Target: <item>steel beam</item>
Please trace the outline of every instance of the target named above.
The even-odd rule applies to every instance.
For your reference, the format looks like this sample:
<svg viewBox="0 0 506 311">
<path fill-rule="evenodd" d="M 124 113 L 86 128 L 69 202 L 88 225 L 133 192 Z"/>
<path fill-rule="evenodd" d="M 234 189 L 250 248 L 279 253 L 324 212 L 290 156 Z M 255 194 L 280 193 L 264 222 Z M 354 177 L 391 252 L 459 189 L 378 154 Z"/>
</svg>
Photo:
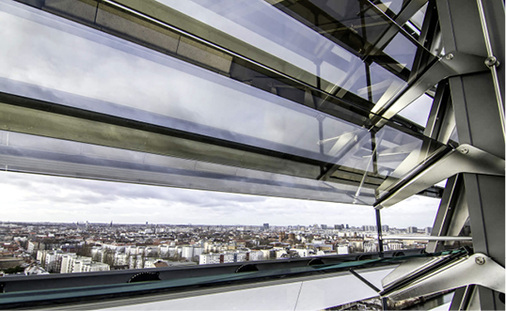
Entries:
<svg viewBox="0 0 506 311">
<path fill-rule="evenodd" d="M 504 293 L 505 289 L 504 268 L 487 256 L 480 253 L 471 255 L 452 260 L 451 256 L 433 259 L 429 261 L 425 259 L 408 261 L 402 264 L 382 281 L 384 289 L 379 295 L 399 300 L 426 295 L 470 285 L 480 285 L 493 290 Z"/>
<path fill-rule="evenodd" d="M 386 193 L 377 200 L 374 206 L 389 207 L 443 180 L 460 173 L 467 173 L 497 176 L 500 180 L 504 180 L 504 170 L 505 164 L 504 159 L 493 155 L 469 145 L 464 144 L 445 154 L 440 158 L 434 160 L 434 162 L 430 163 L 430 158 L 426 161 L 430 164 L 420 166 L 418 171 L 414 171 L 406 176 L 402 179 L 385 189 Z"/>
</svg>

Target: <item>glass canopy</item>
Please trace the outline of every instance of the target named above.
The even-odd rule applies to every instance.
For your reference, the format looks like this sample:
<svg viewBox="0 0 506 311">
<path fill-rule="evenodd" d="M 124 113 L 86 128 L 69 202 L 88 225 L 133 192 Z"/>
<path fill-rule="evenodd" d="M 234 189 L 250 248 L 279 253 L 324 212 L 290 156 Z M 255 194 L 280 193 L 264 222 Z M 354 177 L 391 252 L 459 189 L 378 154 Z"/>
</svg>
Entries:
<svg viewBox="0 0 506 311">
<path fill-rule="evenodd" d="M 249 1 L 227 4 L 216 1 L 161 1 L 141 4 L 159 9 L 154 14 L 182 14 L 208 27 L 194 33 L 137 11 L 120 2 L 78 2 L 79 8 L 46 1 L 44 9 L 81 22 L 77 23 L 16 3 L 0 3 L 0 36 L 4 47 L 0 52 L 0 101 L 0 165 L 8 170 L 232 192 L 279 196 L 349 203 L 372 204 L 401 178 L 444 147 L 422 134 L 423 127 L 398 116 L 389 121 L 370 112 L 395 98 L 417 73 L 415 56 L 428 51 L 413 36 L 393 21 L 404 18 L 399 1 L 377 3 L 358 1 L 340 1 L 328 7 L 321 1 L 303 1 L 293 5 L 280 1 Z M 311 7 L 311 14 L 324 9 L 326 22 L 308 25 L 309 15 L 302 15 L 302 8 Z M 426 95 L 422 101 L 427 108 L 432 100 Z M 248 56 L 240 52 L 253 47 Z M 200 37 L 205 31 L 209 38 Z"/>
</svg>

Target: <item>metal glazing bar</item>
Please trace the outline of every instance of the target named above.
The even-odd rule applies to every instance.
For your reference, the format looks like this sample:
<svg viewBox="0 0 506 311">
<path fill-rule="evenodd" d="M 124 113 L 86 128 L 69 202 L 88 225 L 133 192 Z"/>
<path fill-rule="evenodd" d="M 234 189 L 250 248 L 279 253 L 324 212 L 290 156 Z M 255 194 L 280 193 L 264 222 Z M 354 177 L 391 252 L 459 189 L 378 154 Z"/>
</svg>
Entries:
<svg viewBox="0 0 506 311">
<path fill-rule="evenodd" d="M 431 55 L 424 50 L 420 49 L 417 50 L 413 64 L 410 79 L 418 76 L 421 71 L 425 68 L 430 61 L 433 54 L 438 56 L 439 52 L 434 50 L 434 46 L 440 33 L 438 30 L 439 26 L 436 6 L 434 0 L 430 0 L 427 4 L 427 9 L 425 14 L 419 39 L 420 44 L 422 44 L 425 48 L 431 52 Z"/>
<path fill-rule="evenodd" d="M 376 223 L 378 238 L 378 248 L 380 257 L 383 257 L 384 253 L 383 239 L 382 232 L 381 213 L 380 209 L 376 208 L 375 209 L 374 208 L 375 212 Z"/>
<path fill-rule="evenodd" d="M 372 48 L 373 50 L 377 49 L 382 50 L 395 36 L 399 31 L 407 38 L 412 42 L 416 44 L 419 49 L 424 50 L 428 52 L 423 45 L 420 45 L 419 41 L 410 34 L 402 27 L 419 9 L 423 7 L 428 0 L 413 0 L 408 3 L 397 16 L 393 19 L 389 16 L 382 10 L 373 2 L 370 0 L 366 1 L 374 8 L 377 13 L 382 15 L 385 18 L 389 20 L 391 24 L 388 28 L 378 40 L 373 44 Z"/>
<path fill-rule="evenodd" d="M 448 96 L 446 96 L 446 100 L 444 100 L 444 94 L 449 95 L 447 90 L 448 86 L 448 81 L 442 81 L 438 84 L 429 116 L 425 129 L 424 134 L 425 135 L 434 139 L 437 139 L 441 125 L 444 114 L 443 112 L 448 100 Z"/>
</svg>

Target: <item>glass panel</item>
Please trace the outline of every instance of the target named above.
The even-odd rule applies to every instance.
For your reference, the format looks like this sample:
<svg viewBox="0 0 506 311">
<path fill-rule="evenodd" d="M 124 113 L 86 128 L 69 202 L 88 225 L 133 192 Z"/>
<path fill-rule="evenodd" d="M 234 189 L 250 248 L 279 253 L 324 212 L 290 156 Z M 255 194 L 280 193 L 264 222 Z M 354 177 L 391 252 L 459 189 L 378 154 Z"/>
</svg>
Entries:
<svg viewBox="0 0 506 311">
<path fill-rule="evenodd" d="M 433 102 L 433 98 L 425 94 L 424 94 L 401 111 L 399 114 L 400 115 L 424 127 L 426 126 L 432 106 Z"/>
<path fill-rule="evenodd" d="M 375 43 L 389 26 L 389 20 L 383 14 L 379 14 L 370 4 L 363 1 L 352 0 L 334 1 L 310 0 L 311 4 L 315 7 L 308 7 L 309 10 L 313 9 L 315 12 L 330 16 L 333 20 L 326 20 L 326 18 L 322 18 L 324 28 L 326 22 L 335 26 L 340 26 L 340 28 L 329 32 L 338 37 L 345 34 L 349 31 L 356 33 L 364 42 L 360 43 L 343 36 L 340 41 L 361 54 L 366 53 L 365 49 L 360 52 L 360 48 Z"/>
<path fill-rule="evenodd" d="M 301 68 L 316 75 L 316 67 L 320 60 L 316 53 L 319 49 L 324 54 L 333 48 L 335 44 L 316 34 L 309 28 L 286 16 L 282 12 L 272 8 L 266 1 L 236 1 L 232 2 L 211 0 L 184 1 L 170 0 L 160 0 L 158 1 L 217 29 L 224 31 L 230 35 L 239 38 L 255 47 L 261 47 L 266 51 L 291 63 L 297 64 Z M 342 51 L 346 53 L 345 58 L 352 54 Z M 275 42 L 272 38 L 279 39 Z"/>
<path fill-rule="evenodd" d="M 404 172 L 395 172 L 399 165 L 409 157 L 413 163 L 418 163 L 423 143 L 424 142 L 413 137 L 396 131 L 389 127 L 385 127 L 378 133 L 378 137 L 381 137 L 381 141 L 378 142 L 377 165 L 379 174 L 390 176 L 394 178 L 398 178 L 402 177 Z"/>
<path fill-rule="evenodd" d="M 5 171 L 29 172 L 63 176 L 78 177 L 145 184 L 240 193 L 287 197 L 303 199 L 352 203 L 352 198 L 357 186 L 326 182 L 322 180 L 303 178 L 194 160 L 185 159 L 100 146 L 30 135 L 0 131 L 0 164 Z M 365 204 L 372 204 L 374 200 L 374 193 L 372 189 L 365 189 L 360 195 Z"/>
<path fill-rule="evenodd" d="M 379 4 L 376 5 L 379 7 L 386 12 L 387 12 L 387 9 L 391 11 L 396 15 L 401 11 L 403 4 L 404 1 L 402 0 L 381 0 Z"/>
<path fill-rule="evenodd" d="M 417 232 L 412 231 L 411 233 L 418 233 L 428 235 L 430 235 L 430 229 L 426 228 L 432 227 L 440 204 L 440 199 L 420 196 L 416 195 L 390 207 L 381 209 L 381 214 L 382 222 L 390 227 L 407 229 L 408 226 L 417 227 Z M 389 232 L 389 235 L 394 235 L 394 232 Z"/>
<path fill-rule="evenodd" d="M 318 144 L 318 122 L 314 110 L 290 102 L 281 98 L 170 57 L 166 57 L 118 39 L 80 28 L 70 30 L 74 33 L 58 30 L 63 26 L 61 21 L 55 22 L 36 17 L 31 21 L 10 14 L 2 13 L 3 30 L 0 34 L 6 48 L 1 53 L 0 65 L 4 69 L 0 87 L 3 91 L 80 108 L 229 140 L 266 147 L 276 144 L 279 151 L 294 153 L 312 158 L 320 158 Z M 289 149 L 283 148 L 280 144 L 286 145 Z"/>
<path fill-rule="evenodd" d="M 162 3 L 204 23 L 265 51 L 321 78 L 331 84 L 321 83 L 323 89 L 328 92 L 334 92 L 337 86 L 368 100 L 367 81 L 364 64 L 361 58 L 345 49 L 320 33 L 328 33 L 350 49 L 357 50 L 359 54 L 366 53 L 366 49 L 372 49 L 370 45 L 377 41 L 389 25 L 389 21 L 366 5 L 361 5 L 358 0 L 329 2 L 313 1 L 313 5 L 335 19 L 335 27 L 327 29 L 322 24 L 323 30 L 319 33 L 301 23 L 281 11 L 296 9 L 272 6 L 263 0 L 247 1 L 235 1 L 231 6 L 228 2 L 204 0 L 178 1 L 173 0 L 157 0 Z M 407 40 L 400 34 L 393 42 L 389 50 L 394 58 L 402 63 L 404 67 L 411 68 L 416 46 L 409 42 L 409 48 L 404 48 L 402 53 L 397 52 L 398 42 L 402 44 Z M 381 78 L 384 83 L 397 80 L 396 73 L 385 71 Z M 372 101 L 376 102 L 387 88 L 376 89 Z M 356 41 L 346 39 L 345 33 L 352 30 L 358 36 Z M 366 41 L 366 45 L 360 47 L 352 45 L 358 40 Z M 399 3 L 388 2 L 386 5 L 399 10 Z"/>
<path fill-rule="evenodd" d="M 384 68 L 375 63 L 370 66 L 371 78 L 371 85 L 373 100 L 373 102 L 377 102 L 375 106 L 381 107 L 389 100 L 400 92 L 408 84 L 401 79 L 397 77 L 392 76 L 391 72 L 388 71 Z"/>
<path fill-rule="evenodd" d="M 411 71 L 417 48 L 414 43 L 409 40 L 402 34 L 398 33 L 390 42 L 385 48 L 384 52 L 392 57 L 402 66 L 407 68 Z"/>
<path fill-rule="evenodd" d="M 126 127 L 104 127 L 104 123 L 75 120 L 49 113 L 24 112 L 7 105 L 0 106 L 6 127 L 14 131 L 57 138 L 53 140 L 28 138 L 20 134 L 18 144 L 28 139 L 28 143 L 13 151 L 29 158 L 37 158 L 32 151 L 45 160 L 68 161 L 75 164 L 89 163 L 106 167 L 153 172 L 159 169 L 169 174 L 180 165 L 184 168 L 180 182 L 167 181 L 161 176 L 145 182 L 193 188 L 300 197 L 339 202 L 373 203 L 375 189 L 388 177 L 394 180 L 410 170 L 434 151 L 434 145 L 412 136 L 387 125 L 373 133 L 369 128 L 345 121 L 183 61 L 31 8 L 9 3 L 1 3 L 0 35 L 5 48 L 0 51 L 0 66 L 5 69 L 0 76 L 0 91 L 70 107 L 140 122 L 182 132 L 200 135 L 208 141 L 199 145 L 198 138 L 177 141 L 174 136 L 135 131 Z M 364 97 L 370 96 L 380 103 L 398 93 L 406 83 L 375 62 L 369 67 L 371 88 L 358 88 L 368 73 L 358 70 L 364 66 L 347 63 L 351 78 L 344 83 Z M 24 169 L 44 172 L 44 167 L 26 160 Z M 294 178 L 307 192 L 287 188 Z M 242 151 L 246 146 L 261 148 L 262 154 Z M 282 188 L 270 189 L 268 185 L 279 179 L 283 182 Z M 113 180 L 132 180 L 115 171 Z M 333 44 L 334 57 L 338 57 L 343 49 Z M 235 146 L 217 147 L 218 142 L 234 142 Z M 90 178 L 101 176 L 94 165 Z M 64 131 L 54 129 L 54 122 L 60 122 Z M 232 182 L 243 177 L 249 180 L 245 184 Z M 71 175 L 77 174 L 76 166 L 70 165 Z M 155 161 L 161 161 L 166 166 L 157 167 Z M 277 157 L 268 156 L 272 151 L 278 152 Z M 60 157 L 70 151 L 73 157 Z M 300 157 L 296 162 L 289 160 L 292 156 Z M 208 171 L 224 175 L 206 175 Z M 247 188 L 249 182 L 259 186 Z M 73 144 L 63 139 L 78 141 Z"/>
<path fill-rule="evenodd" d="M 454 127 L 450 136 L 450 140 L 452 140 L 458 143 L 459 141 L 458 132 L 456 127 Z"/>
<path fill-rule="evenodd" d="M 447 179 L 444 180 L 434 185 L 435 186 L 436 186 L 440 187 L 445 188 L 447 183 Z"/>
<path fill-rule="evenodd" d="M 440 203 L 440 199 L 419 196 L 415 195 L 405 200 L 390 207 L 381 210 L 382 223 L 386 225 L 383 234 L 385 238 L 384 243 L 384 248 L 391 251 L 418 248 L 423 249 L 427 246 L 428 240 L 419 240 L 424 236 L 430 236 Z M 394 237 L 401 237 L 398 239 L 390 239 L 389 236 Z M 407 237 L 414 237 L 412 240 Z"/>
<path fill-rule="evenodd" d="M 421 30 L 423 22 L 427 8 L 428 2 L 420 9 L 420 10 L 416 12 L 410 20 L 410 22 L 416 26 L 417 28 Z"/>
</svg>

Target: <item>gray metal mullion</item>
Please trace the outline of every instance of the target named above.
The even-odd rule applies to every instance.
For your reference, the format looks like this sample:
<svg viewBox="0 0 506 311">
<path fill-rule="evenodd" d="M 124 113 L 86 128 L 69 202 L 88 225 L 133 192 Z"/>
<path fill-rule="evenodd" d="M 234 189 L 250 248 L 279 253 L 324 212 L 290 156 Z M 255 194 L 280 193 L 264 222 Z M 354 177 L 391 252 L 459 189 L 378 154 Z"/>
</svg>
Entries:
<svg viewBox="0 0 506 311">
<path fill-rule="evenodd" d="M 424 134 L 425 135 L 444 144 L 448 144 L 452 133 L 455 127 L 455 116 L 452 104 L 449 96 L 450 90 L 449 92 L 448 80 L 439 82 L 433 102 L 432 108 L 428 119 Z"/>
<path fill-rule="evenodd" d="M 448 179 L 438 210 L 434 223 L 431 236 L 443 236 L 447 235 L 445 230 L 448 224 L 449 219 L 451 219 L 451 214 L 453 210 L 451 207 L 452 199 L 454 195 L 457 184 L 457 175 Z M 442 243 L 439 241 L 429 241 L 429 242 L 426 248 L 427 252 L 431 253 L 435 252 L 439 250 Z"/>
<path fill-rule="evenodd" d="M 377 237 L 378 243 L 378 249 L 379 255 L 380 257 L 384 257 L 384 252 L 383 237 L 382 232 L 381 213 L 380 208 L 374 208 L 375 212 L 376 223 L 377 229 L 378 239 Z"/>
<path fill-rule="evenodd" d="M 454 310 L 458 311 L 463 310 L 467 310 L 470 300 L 472 297 L 476 289 L 476 286 L 472 285 L 468 285 L 468 286 L 457 289 L 454 294 L 449 310 Z"/>
<path fill-rule="evenodd" d="M 428 2 L 427 10 L 424 19 L 419 40 L 420 44 L 426 48 L 424 49 L 417 49 L 413 63 L 410 78 L 418 76 L 422 70 L 426 67 L 432 55 L 426 51 L 431 51 L 431 48 L 435 39 L 438 34 L 437 29 L 437 9 L 436 11 L 434 0 Z"/>
<path fill-rule="evenodd" d="M 452 100 L 460 143 L 469 144 L 504 159 L 504 143 L 500 118 L 497 112 L 497 101 L 494 88 L 494 82 L 489 72 L 453 77 L 449 79 Z M 463 173 L 465 192 L 463 199 L 467 202 L 473 239 L 474 252 L 483 252 L 504 267 L 505 260 L 505 227 L 504 222 L 505 190 L 504 176 L 492 176 L 479 174 Z M 473 1 L 451 0 L 439 0 L 437 4 L 445 48 L 447 52 L 465 53 L 482 56 L 484 62 L 488 53 L 483 35 L 477 3 Z M 498 293 L 478 285 L 477 292 L 481 309 L 504 309 L 504 304 L 498 297 Z M 483 3 L 486 11 L 492 8 L 501 12 L 495 13 L 501 18 L 492 20 L 487 26 L 490 30 L 498 28 L 504 28 L 504 7 L 500 0 L 491 0 Z M 491 35 L 491 39 L 504 50 L 504 37 Z"/>
<path fill-rule="evenodd" d="M 427 123 L 425 128 L 424 135 L 429 137 L 433 139 L 437 139 L 442 120 L 441 117 L 443 109 L 446 104 L 443 100 L 443 96 L 445 92 L 445 90 L 449 85 L 443 81 L 439 83 L 437 88 L 435 98 L 434 96 L 433 102 Z"/>
</svg>

